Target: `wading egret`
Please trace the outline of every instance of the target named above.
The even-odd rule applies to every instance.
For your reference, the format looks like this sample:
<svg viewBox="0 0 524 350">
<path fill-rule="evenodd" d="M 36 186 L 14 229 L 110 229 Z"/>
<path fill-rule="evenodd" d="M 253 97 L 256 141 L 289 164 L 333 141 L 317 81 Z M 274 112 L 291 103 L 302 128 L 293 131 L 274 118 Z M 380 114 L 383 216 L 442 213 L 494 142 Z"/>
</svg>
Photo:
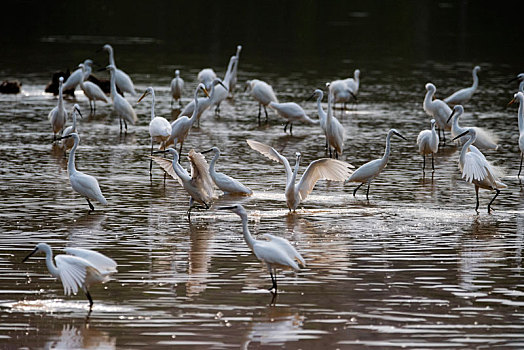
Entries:
<svg viewBox="0 0 524 350">
<path fill-rule="evenodd" d="M 236 60 L 236 56 L 231 56 L 224 79 L 222 80 L 223 84 L 215 87 L 215 91 L 212 100 L 212 104 L 216 105 L 215 114 L 219 114 L 220 110 L 220 104 L 227 98 L 228 94 L 228 88 L 229 88 L 232 71 L 233 66 Z"/>
<path fill-rule="evenodd" d="M 160 148 L 163 149 L 165 148 L 165 143 L 171 135 L 172 129 L 171 125 L 165 118 L 156 116 L 154 111 L 155 107 L 155 93 L 153 87 L 148 87 L 146 90 L 136 103 L 138 103 L 146 96 L 150 94 L 152 96 L 151 113 L 151 120 L 149 126 L 149 132 L 151 139 L 151 155 L 153 155 L 153 143 L 157 142 L 161 143 Z M 152 170 L 152 159 L 150 159 L 150 175 Z"/>
<path fill-rule="evenodd" d="M 173 100 L 178 102 L 180 107 L 182 107 L 181 96 L 182 96 L 182 92 L 184 85 L 184 81 L 180 76 L 180 72 L 177 68 L 177 70 L 175 70 L 175 78 L 172 79 L 170 86 L 170 93 L 172 97 L 171 102 L 171 109 L 173 104 Z"/>
<path fill-rule="evenodd" d="M 440 131 L 441 130 L 443 134 L 443 141 L 445 144 L 445 130 L 451 130 L 451 124 L 447 121 L 452 112 L 451 108 L 444 102 L 439 99 L 434 99 L 434 95 L 436 91 L 435 85 L 431 83 L 427 83 L 425 86 L 427 92 L 424 99 L 423 106 L 424 111 L 431 117 L 436 120 L 436 124 Z"/>
<path fill-rule="evenodd" d="M 67 112 L 64 105 L 63 96 L 63 77 L 59 77 L 59 93 L 57 106 L 52 109 L 49 114 L 48 117 L 53 129 L 53 140 L 56 140 L 56 135 L 60 133 L 62 129 L 63 129 L 67 119 Z"/>
<path fill-rule="evenodd" d="M 519 147 L 521 154 L 521 158 L 518 175 L 516 176 L 520 177 L 522 166 L 524 155 L 524 118 L 523 114 L 524 104 L 524 94 L 523 92 L 519 92 L 515 94 L 513 100 L 509 103 L 513 103 L 517 102 L 519 103 L 518 114 L 519 139 Z"/>
<path fill-rule="evenodd" d="M 301 155 L 298 151 L 296 154 L 295 170 L 292 170 L 288 160 L 273 148 L 260 142 L 252 140 L 247 140 L 248 145 L 253 149 L 270 159 L 284 165 L 286 174 L 286 186 L 285 191 L 286 201 L 289 211 L 295 211 L 300 203 L 307 198 L 307 196 L 313 189 L 318 180 L 345 181 L 353 172 L 348 168 L 354 168 L 351 164 L 338 160 L 326 158 L 319 159 L 311 162 L 302 176 L 298 184 L 295 184 L 299 167 Z"/>
<path fill-rule="evenodd" d="M 328 144 L 326 132 L 326 123 L 327 115 L 325 111 L 324 111 L 322 107 L 323 91 L 319 89 L 316 89 L 313 94 L 309 99 L 313 98 L 314 96 L 317 100 L 317 107 L 319 119 L 319 123 L 321 128 L 323 131 L 326 138 L 326 149 L 328 149 Z"/>
<path fill-rule="evenodd" d="M 353 78 L 350 78 L 344 79 L 344 81 L 346 85 L 355 97 L 356 96 L 357 96 L 359 91 L 360 77 L 360 71 L 359 69 L 355 69 Z"/>
<path fill-rule="evenodd" d="M 31 256 L 40 251 L 46 254 L 46 266 L 53 277 L 60 279 L 63 285 L 65 295 L 76 294 L 81 287 L 89 301 L 90 311 L 94 303 L 89 291 L 89 287 L 94 284 L 109 282 L 111 275 L 117 272 L 117 263 L 112 259 L 102 254 L 92 250 L 77 248 L 65 248 L 66 255 L 62 254 L 56 256 L 53 263 L 53 253 L 51 247 L 45 243 L 39 243 L 36 247 L 29 255 L 24 258 L 22 262 L 27 261 Z"/>
<path fill-rule="evenodd" d="M 107 44 L 103 45 L 103 50 L 107 51 L 109 55 L 109 65 L 115 67 L 115 83 L 118 88 L 124 93 L 128 93 L 135 96 L 136 94 L 133 82 L 129 76 L 129 75 L 120 69 L 117 68 L 114 57 L 113 49 L 111 45 Z"/>
<path fill-rule="evenodd" d="M 265 82 L 257 79 L 256 79 L 246 81 L 246 90 L 249 90 L 251 95 L 255 100 L 259 102 L 258 117 L 258 122 L 260 126 L 260 121 L 261 109 L 263 105 L 266 118 L 266 122 L 268 122 L 268 115 L 266 107 L 271 102 L 279 102 L 271 86 Z"/>
<path fill-rule="evenodd" d="M 116 113 L 118 114 L 120 122 L 120 132 L 122 132 L 122 120 L 124 121 L 125 129 L 126 134 L 127 132 L 127 121 L 133 125 L 138 121 L 135 111 L 127 100 L 117 92 L 116 85 L 116 67 L 112 65 L 108 65 L 106 69 L 110 70 L 111 78 L 111 97 L 113 101 L 113 107 Z"/>
<path fill-rule="evenodd" d="M 381 158 L 370 161 L 361 166 L 356 170 L 355 170 L 351 176 L 347 181 L 350 182 L 360 182 L 360 185 L 357 186 L 353 192 L 353 196 L 355 196 L 358 189 L 365 183 L 369 184 L 368 185 L 366 193 L 366 199 L 369 200 L 369 190 L 371 181 L 380 174 L 382 170 L 386 167 L 389 159 L 390 153 L 390 141 L 392 136 L 395 135 L 405 140 L 405 137 L 401 135 L 398 131 L 394 129 L 390 129 L 387 134 L 385 151 L 383 157 Z"/>
<path fill-rule="evenodd" d="M 192 208 L 196 208 L 209 209 L 214 197 L 214 183 L 210 176 L 207 163 L 203 155 L 194 151 L 193 149 L 189 152 L 188 156 L 191 166 L 191 176 L 179 163 L 179 156 L 176 150 L 171 148 L 161 151 L 156 151 L 153 153 L 169 153 L 173 155 L 173 162 L 160 157 L 153 157 L 153 160 L 159 164 L 172 178 L 177 179 L 190 196 L 189 207 L 187 214 L 189 221 Z M 202 204 L 204 207 L 196 207 L 195 202 Z"/>
<path fill-rule="evenodd" d="M 82 63 L 84 68 L 79 65 L 77 69 L 70 75 L 64 83 L 63 88 L 65 90 L 73 90 L 83 81 L 89 78 L 91 72 L 93 61 L 89 59 L 87 59 Z"/>
<path fill-rule="evenodd" d="M 458 105 L 463 105 L 467 103 L 471 99 L 477 88 L 479 82 L 478 73 L 481 69 L 480 66 L 475 66 L 472 71 L 473 83 L 471 87 L 461 89 L 455 92 L 448 97 L 444 99 L 444 102 L 451 106 Z"/>
<path fill-rule="evenodd" d="M 496 150 L 498 147 L 497 142 L 497 138 L 487 131 L 481 128 L 476 127 L 472 127 L 472 129 L 475 129 L 476 134 L 476 138 L 473 144 L 476 147 L 483 149 L 492 149 Z M 469 128 L 460 127 L 458 123 L 460 116 L 464 113 L 464 109 L 462 105 L 454 105 L 452 114 L 449 116 L 448 121 L 452 121 L 452 126 L 451 133 L 453 137 L 463 133 Z M 465 136 L 459 139 L 460 143 L 463 144 L 469 137 Z"/>
<path fill-rule="evenodd" d="M 198 120 L 199 112 L 201 113 L 202 109 L 200 108 L 200 104 L 205 102 L 198 98 L 198 93 L 201 89 L 207 96 L 206 100 L 210 100 L 210 95 L 207 91 L 203 83 L 199 83 L 194 93 L 193 109 L 191 119 L 184 115 L 178 117 L 178 119 L 171 123 L 171 133 L 169 137 L 165 143 L 165 147 L 166 147 L 172 144 L 176 147 L 176 143 L 180 141 L 180 148 L 179 152 L 182 153 L 183 144 L 185 140 L 188 135 L 190 130 L 196 121 Z M 189 103 L 187 107 L 185 108 L 189 107 Z"/>
<path fill-rule="evenodd" d="M 314 120 L 307 116 L 304 110 L 297 104 L 293 102 L 281 103 L 274 102 L 270 102 L 269 107 L 273 109 L 283 118 L 287 120 L 287 121 L 284 127 L 284 132 L 286 132 L 287 126 L 290 125 L 289 131 L 292 136 L 292 127 L 294 122 L 298 122 L 307 123 L 314 125 L 318 125 L 320 120 Z M 326 125 L 327 128 L 327 122 Z"/>
<path fill-rule="evenodd" d="M 204 84 L 207 90 L 210 90 L 212 86 L 213 82 L 217 77 L 216 74 L 212 68 L 204 68 L 198 73 L 197 78 L 198 82 Z"/>
<path fill-rule="evenodd" d="M 86 199 L 90 207 L 90 211 L 94 211 L 94 207 L 90 200 L 95 200 L 106 206 L 107 202 L 102 193 L 96 178 L 90 175 L 85 174 L 77 170 L 75 166 L 75 153 L 81 138 L 77 133 L 72 133 L 58 139 L 63 139 L 71 137 L 74 139 L 74 144 L 69 154 L 68 167 L 68 172 L 71 185 L 74 190 Z"/>
<path fill-rule="evenodd" d="M 352 97 L 355 101 L 357 100 L 356 93 L 349 87 L 347 83 L 350 78 L 346 79 L 333 81 L 329 83 L 329 89 L 330 93 L 334 95 L 334 104 L 339 103 L 343 103 L 343 109 L 347 108 L 346 107 L 346 103 L 350 101 Z M 352 82 L 350 84 L 358 90 L 358 85 L 352 78 Z"/>
<path fill-rule="evenodd" d="M 431 130 L 424 130 L 420 132 L 417 138 L 418 151 L 423 157 L 423 172 L 425 168 L 425 159 L 426 155 L 431 154 L 432 168 L 433 172 L 435 170 L 434 165 L 434 156 L 438 151 L 439 137 L 436 131 L 435 126 L 436 122 L 435 119 L 431 119 Z"/>
<path fill-rule="evenodd" d="M 220 85 L 224 86 L 221 79 L 217 78 L 211 83 L 211 89 L 208 94 L 206 92 L 206 97 L 198 98 L 198 108 L 196 108 L 196 118 L 197 124 L 199 127 L 201 115 L 211 106 L 214 100 L 215 96 L 216 85 Z M 193 114 L 195 110 L 195 106 L 197 106 L 195 99 L 188 104 L 186 106 L 180 114 L 179 116 L 189 116 Z M 199 83 L 204 85 L 205 88 L 205 84 Z M 199 88 L 197 85 L 197 89 Z M 206 89 L 207 92 L 207 86 Z"/>
<path fill-rule="evenodd" d="M 72 125 L 65 128 L 62 134 L 62 136 L 66 136 L 77 132 L 76 125 L 77 127 L 77 113 L 79 114 L 82 119 L 82 114 L 81 114 L 79 105 L 78 104 L 74 104 L 71 114 L 72 120 L 73 121 Z M 72 148 L 74 145 L 74 139 L 70 138 L 66 138 L 62 140 L 62 147 L 64 150 L 68 150 Z"/>
<path fill-rule="evenodd" d="M 216 171 L 215 166 L 216 162 L 220 156 L 220 151 L 218 147 L 214 147 L 206 151 L 200 152 L 203 154 L 210 152 L 214 152 L 214 156 L 209 165 L 209 173 L 214 182 L 220 190 L 222 190 L 225 194 L 250 196 L 253 192 L 237 180 L 225 174 Z"/>
<path fill-rule="evenodd" d="M 80 86 L 86 96 L 89 100 L 90 111 L 94 114 L 96 111 L 96 100 L 102 101 L 107 103 L 111 102 L 110 101 L 105 94 L 101 88 L 96 84 L 92 82 L 83 80 L 80 82 Z M 84 64 L 80 64 L 82 71 L 85 72 L 86 68 Z M 91 104 L 92 101 L 92 106 Z"/>
<path fill-rule="evenodd" d="M 524 73 L 520 73 L 514 78 L 509 81 L 510 82 L 517 80 L 520 82 L 519 85 L 518 91 L 524 93 Z"/>
<path fill-rule="evenodd" d="M 333 110 L 332 106 L 333 98 L 333 94 L 328 93 L 328 109 L 326 117 L 325 128 L 326 139 L 328 144 L 329 156 L 332 157 L 332 148 L 335 157 L 337 160 L 339 155 L 343 152 L 344 141 L 346 137 L 345 129 L 337 119 L 333 115 Z"/>
<path fill-rule="evenodd" d="M 243 233 L 245 241 L 257 258 L 259 260 L 266 264 L 272 280 L 272 285 L 268 290 L 273 291 L 276 295 L 277 291 L 277 268 L 291 268 L 297 271 L 302 267 L 306 266 L 305 260 L 290 243 L 289 240 L 269 234 L 263 234 L 267 241 L 256 240 L 249 232 L 248 223 L 248 217 L 247 213 L 242 205 L 237 204 L 232 206 L 220 207 L 221 210 L 229 210 L 238 215 L 242 219 Z"/>
<path fill-rule="evenodd" d="M 238 68 L 240 53 L 242 49 L 242 45 L 238 45 L 237 47 L 236 56 L 235 54 L 236 59 L 233 68 L 230 81 L 229 84 L 229 91 L 230 95 L 232 95 L 236 87 L 237 79 Z"/>
<path fill-rule="evenodd" d="M 462 172 L 462 176 L 466 181 L 475 185 L 476 199 L 476 205 L 475 210 L 478 214 L 479 201 L 478 192 L 480 188 L 494 190 L 496 194 L 489 203 L 487 209 L 489 214 L 491 211 L 491 205 L 500 192 L 500 189 L 505 189 L 507 186 L 499 180 L 502 175 L 500 171 L 488 162 L 484 155 L 474 146 L 472 146 L 476 137 L 476 131 L 471 128 L 456 137 L 453 140 L 469 134 L 469 138 L 464 144 L 461 150 L 459 160 L 459 168 Z"/>
</svg>

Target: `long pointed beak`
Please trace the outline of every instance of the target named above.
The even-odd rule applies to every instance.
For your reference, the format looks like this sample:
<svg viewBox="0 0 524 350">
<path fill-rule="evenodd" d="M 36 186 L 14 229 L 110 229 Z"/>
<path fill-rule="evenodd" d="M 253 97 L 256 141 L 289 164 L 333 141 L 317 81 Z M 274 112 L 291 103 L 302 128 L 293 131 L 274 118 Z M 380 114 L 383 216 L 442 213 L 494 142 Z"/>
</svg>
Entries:
<svg viewBox="0 0 524 350">
<path fill-rule="evenodd" d="M 508 103 L 507 106 L 509 106 L 517 102 L 515 98 L 511 99 Z"/>
<path fill-rule="evenodd" d="M 199 152 L 202 154 L 208 153 L 213 151 L 212 147 L 211 149 L 209 149 L 205 151 Z"/>
<path fill-rule="evenodd" d="M 220 210 L 229 210 L 234 209 L 237 207 L 235 206 L 226 206 L 222 207 L 218 207 L 217 209 Z"/>
<path fill-rule="evenodd" d="M 82 114 L 81 113 L 80 109 L 75 107 L 76 112 L 77 111 L 81 118 L 83 118 Z"/>
<path fill-rule="evenodd" d="M 37 246 L 35 249 L 22 260 L 22 264 L 23 263 L 26 261 L 34 254 L 38 251 L 38 250 Z"/>
<path fill-rule="evenodd" d="M 464 136 L 469 133 L 469 129 L 459 135 L 453 138 L 452 141 L 454 141 L 459 138 L 463 136 Z"/>
<path fill-rule="evenodd" d="M 516 77 L 511 79 L 507 82 L 509 83 L 519 79 L 519 77 Z"/>
<path fill-rule="evenodd" d="M 455 110 L 453 110 L 451 114 L 448 119 L 447 118 L 446 124 L 450 122 L 450 121 L 454 115 L 455 114 Z"/>
<path fill-rule="evenodd" d="M 210 98 L 210 97 L 209 93 L 205 87 L 203 88 L 202 89 L 207 97 Z M 222 83 L 219 84 L 224 85 Z"/>
<path fill-rule="evenodd" d="M 358 101 L 357 96 L 353 93 L 350 91 L 349 92 L 351 95 L 355 100 L 356 101 Z"/>
<path fill-rule="evenodd" d="M 396 135 L 403 139 L 407 141 L 407 139 L 399 133 L 398 132 L 394 132 Z"/>
<path fill-rule="evenodd" d="M 167 153 L 170 151 L 166 150 L 160 150 L 158 151 L 154 151 L 151 153 L 156 154 Z"/>
<path fill-rule="evenodd" d="M 140 103 L 141 101 L 148 93 L 149 92 L 145 91 L 142 96 L 138 99 L 137 103 Z"/>
<path fill-rule="evenodd" d="M 226 89 L 226 91 L 229 91 L 227 87 L 221 82 L 218 83 Z"/>
<path fill-rule="evenodd" d="M 306 99 L 306 101 L 310 101 L 312 99 L 314 99 L 312 98 L 316 95 L 315 94 L 314 92 L 310 97 Z"/>
<path fill-rule="evenodd" d="M 72 137 L 72 134 L 68 134 L 70 135 L 63 136 L 56 139 L 56 141 Z"/>
</svg>

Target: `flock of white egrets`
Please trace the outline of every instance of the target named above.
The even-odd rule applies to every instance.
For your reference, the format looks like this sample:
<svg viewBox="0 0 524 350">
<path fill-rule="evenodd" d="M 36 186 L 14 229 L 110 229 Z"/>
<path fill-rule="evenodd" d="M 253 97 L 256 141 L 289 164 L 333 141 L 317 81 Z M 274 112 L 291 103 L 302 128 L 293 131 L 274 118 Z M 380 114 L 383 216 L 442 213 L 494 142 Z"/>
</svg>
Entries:
<svg viewBox="0 0 524 350">
<path fill-rule="evenodd" d="M 337 158 L 343 152 L 346 133 L 342 125 L 333 114 L 334 104 L 357 101 L 360 82 L 360 71 L 356 69 L 353 77 L 327 83 L 328 99 L 327 112 L 322 108 L 323 90 L 316 89 L 311 97 L 316 97 L 319 120 L 310 118 L 300 106 L 294 102 L 280 103 L 270 85 L 263 81 L 255 79 L 246 82 L 246 89 L 259 104 L 258 122 L 263 106 L 267 122 L 269 107 L 285 120 L 284 132 L 298 122 L 320 125 L 326 138 L 326 149 L 331 158 L 322 158 L 311 162 L 297 184 L 296 182 L 301 156 L 297 151 L 293 170 L 288 160 L 272 147 L 254 140 L 246 140 L 249 146 L 268 158 L 284 165 L 286 176 L 285 197 L 289 211 L 295 211 L 313 189 L 318 180 L 357 182 L 353 196 L 362 185 L 367 184 L 366 198 L 368 199 L 370 183 L 386 167 L 390 154 L 391 137 L 395 135 L 406 140 L 397 130 L 392 129 L 387 133 L 384 157 L 367 162 L 354 171 L 352 165 Z M 191 209 L 197 207 L 209 209 L 213 201 L 215 186 L 225 193 L 249 196 L 253 192 L 235 179 L 214 169 L 221 151 L 216 147 L 200 153 L 190 149 L 188 156 L 191 166 L 190 174 L 179 163 L 183 144 L 191 129 L 206 110 L 215 105 L 215 113 L 219 113 L 221 103 L 235 90 L 241 45 L 230 59 L 224 79 L 219 79 L 211 68 L 201 70 L 197 78 L 199 82 L 194 92 L 192 101 L 184 107 L 178 118 L 173 123 L 155 115 L 155 93 L 152 87 L 147 88 L 137 103 L 150 94 L 152 98 L 149 130 L 151 141 L 150 174 L 153 160 L 168 174 L 179 181 L 190 197 L 187 219 L 191 220 Z M 505 184 L 501 182 L 497 168 L 491 165 L 479 149 L 497 149 L 497 140 L 484 130 L 476 127 L 461 127 L 458 122 L 465 109 L 461 106 L 470 100 L 478 86 L 478 67 L 473 68 L 473 86 L 460 90 L 443 100 L 435 99 L 436 87 L 430 83 L 426 84 L 427 91 L 423 104 L 424 111 L 431 117 L 431 129 L 421 131 L 417 139 L 418 149 L 423 158 L 423 172 L 426 155 L 431 155 L 433 172 L 434 168 L 433 156 L 438 152 L 440 132 L 450 131 L 454 139 L 462 144 L 459 160 L 459 167 L 465 180 L 474 184 L 477 197 L 476 212 L 479 206 L 478 189 L 482 188 L 496 191 L 495 195 L 488 205 L 488 214 L 491 210 L 491 205 Z M 55 140 L 62 140 L 63 149 L 69 150 L 68 173 L 72 188 L 87 200 L 90 210 L 95 210 L 91 200 L 107 204 L 96 179 L 77 170 L 75 166 L 75 153 L 80 141 L 76 128 L 77 116 L 82 116 L 76 103 L 71 111 L 72 125 L 64 130 L 67 116 L 63 101 L 62 89 L 80 86 L 89 100 L 91 111 L 95 112 L 95 100 L 110 102 L 98 86 L 86 80 L 91 72 L 92 60 L 85 60 L 65 82 L 60 78 L 58 104 L 49 114 Z M 51 248 L 41 242 L 28 257 L 38 251 L 45 251 L 47 266 L 52 275 L 61 279 L 66 295 L 82 287 L 92 307 L 93 302 L 88 290 L 90 284 L 106 281 L 109 275 L 116 271 L 116 264 L 113 260 L 93 251 L 78 249 L 65 249 L 70 255 L 58 255 L 54 266 Z M 287 240 L 266 234 L 267 241 L 255 240 L 249 232 L 247 214 L 242 205 L 219 208 L 230 210 L 241 217 L 245 240 L 258 259 L 266 263 L 273 283 L 270 290 L 277 291 L 276 267 L 290 267 L 296 270 L 305 265 L 304 259 Z M 112 46 L 104 45 L 103 49 L 109 53 L 110 91 L 114 111 L 120 119 L 120 133 L 123 124 L 127 133 L 127 123 L 134 124 L 138 119 L 130 103 L 118 91 L 137 96 L 131 77 L 116 67 Z M 524 73 L 517 76 L 521 83 L 513 101 L 518 103 L 519 145 L 521 152 L 521 167 L 524 154 L 524 122 L 523 117 L 524 93 Z M 170 86 L 171 106 L 175 100 L 181 109 L 184 83 L 177 69 Z M 214 156 L 209 166 L 202 153 L 213 152 Z M 157 153 L 172 154 L 172 160 L 152 155 Z M 159 144 L 159 151 L 154 151 L 154 142 Z M 174 148 L 179 142 L 179 152 Z M 201 91 L 205 96 L 199 98 Z"/>
</svg>

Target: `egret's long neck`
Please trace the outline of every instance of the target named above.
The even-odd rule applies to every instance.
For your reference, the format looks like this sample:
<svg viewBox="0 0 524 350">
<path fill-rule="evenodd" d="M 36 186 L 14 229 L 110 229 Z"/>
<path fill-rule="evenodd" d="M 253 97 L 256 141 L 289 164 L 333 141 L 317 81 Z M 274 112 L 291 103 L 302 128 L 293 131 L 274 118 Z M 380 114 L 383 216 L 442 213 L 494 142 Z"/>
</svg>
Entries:
<svg viewBox="0 0 524 350">
<path fill-rule="evenodd" d="M 519 91 L 524 93 L 524 79 L 520 82 L 519 87 Z"/>
<path fill-rule="evenodd" d="M 194 108 L 193 113 L 190 119 L 190 122 L 193 123 L 198 119 L 198 90 L 197 90 L 194 95 L 194 101 L 195 105 Z M 212 88 L 212 93 L 214 90 L 214 85 Z"/>
<path fill-rule="evenodd" d="M 299 159 L 297 158 L 293 172 L 288 184 L 287 184 L 286 188 L 289 189 L 294 188 L 299 167 L 300 163 Z"/>
<path fill-rule="evenodd" d="M 155 117 L 155 111 L 154 113 L 155 107 L 155 94 L 153 90 L 151 93 L 152 98 L 151 113 L 151 119 L 152 121 Z"/>
<path fill-rule="evenodd" d="M 428 90 L 425 96 L 424 101 L 424 105 L 428 105 L 432 102 L 433 98 L 434 92 L 433 90 Z"/>
<path fill-rule="evenodd" d="M 111 47 L 109 50 L 109 64 L 115 66 L 116 68 L 114 57 L 113 50 Z"/>
<path fill-rule="evenodd" d="M 59 91 L 58 106 L 59 110 L 63 108 L 63 84 L 61 81 L 59 84 Z"/>
<path fill-rule="evenodd" d="M 78 137 L 74 139 L 74 144 L 71 150 L 69 155 L 68 166 L 68 172 L 71 176 L 71 174 L 76 172 L 77 171 L 75 165 L 75 155 L 77 147 L 79 143 Z"/>
<path fill-rule="evenodd" d="M 251 249 L 253 249 L 253 247 L 256 242 L 256 241 L 252 236 L 250 233 L 248 226 L 248 219 L 247 214 L 243 213 L 239 216 L 241 216 L 243 229 L 243 235 L 246 242 Z"/>
<path fill-rule="evenodd" d="M 220 153 L 218 152 L 216 152 L 213 158 L 209 164 L 209 170 L 210 174 L 214 174 L 216 173 L 215 168 L 216 161 L 217 161 L 220 155 Z"/>
<path fill-rule="evenodd" d="M 333 94 L 330 92 L 328 92 L 328 106 L 326 118 L 326 127 L 332 120 L 332 106 Z"/>
<path fill-rule="evenodd" d="M 187 175 L 181 165 L 178 163 L 179 157 L 178 153 L 175 153 L 174 156 L 172 164 L 175 172 L 180 179 L 185 182 L 186 181 L 191 181 L 191 177 Z"/>
<path fill-rule="evenodd" d="M 523 114 L 524 104 L 524 98 L 519 98 L 518 118 L 519 133 L 522 134 L 524 133 L 524 118 Z"/>
<path fill-rule="evenodd" d="M 76 111 L 74 111 L 72 116 L 73 122 L 72 128 L 74 132 L 75 130 L 76 132 L 76 121 L 77 117 L 76 115 Z"/>
<path fill-rule="evenodd" d="M 476 137 L 474 139 L 474 137 L 470 135 L 469 138 L 462 147 L 459 159 L 459 163 L 461 166 L 461 171 L 465 161 L 465 157 L 467 153 L 469 148 L 472 144 L 475 141 Z"/>
<path fill-rule="evenodd" d="M 111 97 L 113 100 L 113 102 L 115 98 L 117 93 L 116 84 L 116 71 L 112 70 L 110 72 L 110 87 Z"/>
<path fill-rule="evenodd" d="M 326 115 L 322 108 L 321 102 L 323 97 L 321 94 L 317 99 L 317 102 L 318 114 L 321 121 L 324 122 L 326 121 Z M 329 103 L 328 101 L 328 105 L 329 107 Z"/>
<path fill-rule="evenodd" d="M 472 74 L 473 80 L 472 88 L 475 89 L 478 87 L 479 79 L 478 77 L 477 70 L 474 70 Z"/>
<path fill-rule="evenodd" d="M 83 77 L 82 81 L 83 81 L 88 79 L 90 75 L 92 70 L 90 66 L 84 66 L 83 73 Z"/>
<path fill-rule="evenodd" d="M 235 60 L 230 60 L 228 66 L 224 79 L 224 84 L 227 86 L 229 86 L 229 84 L 232 74 L 232 70 Z"/>
<path fill-rule="evenodd" d="M 57 267 L 55 266 L 53 258 L 53 254 L 52 249 L 48 246 L 47 246 L 42 250 L 45 252 L 46 256 L 46 265 L 50 273 L 55 277 L 59 277 L 59 271 Z"/>
<path fill-rule="evenodd" d="M 393 134 L 392 133 L 388 133 L 386 140 L 386 145 L 384 154 L 382 158 L 382 162 L 385 163 L 387 163 L 389 159 L 390 153 L 390 141 Z"/>
</svg>

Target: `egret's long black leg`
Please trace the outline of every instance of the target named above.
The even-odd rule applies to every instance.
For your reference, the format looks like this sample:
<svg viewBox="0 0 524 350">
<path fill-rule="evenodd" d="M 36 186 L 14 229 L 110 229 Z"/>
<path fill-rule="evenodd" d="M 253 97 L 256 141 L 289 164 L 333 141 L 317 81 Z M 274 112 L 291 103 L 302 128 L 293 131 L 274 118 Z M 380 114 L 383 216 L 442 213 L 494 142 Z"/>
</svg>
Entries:
<svg viewBox="0 0 524 350">
<path fill-rule="evenodd" d="M 95 209 L 91 202 L 90 202 L 89 198 L 86 197 L 86 199 L 90 208 L 90 211 L 94 211 Z"/>
<path fill-rule="evenodd" d="M 149 170 L 151 176 L 152 174 L 152 162 L 153 162 L 152 158 L 150 158 L 150 168 Z M 153 155 L 153 137 L 151 140 L 151 156 Z"/>
<path fill-rule="evenodd" d="M 85 291 L 86 296 L 89 301 L 90 306 L 90 310 L 91 310 L 93 305 L 93 301 L 91 296 L 88 290 Z"/>
<path fill-rule="evenodd" d="M 366 199 L 369 200 L 369 192 L 371 180 L 370 182 L 369 180 L 366 193 Z"/>
<path fill-rule="evenodd" d="M 268 115 L 267 110 L 265 105 L 264 104 L 264 108 L 266 120 L 266 125 L 268 122 Z"/>
<path fill-rule="evenodd" d="M 269 270 L 272 282 L 272 286 L 269 288 L 267 289 L 270 290 L 270 291 L 274 289 L 275 290 L 274 292 L 276 295 L 277 291 L 277 287 L 276 272 L 274 277 L 273 274 L 271 267 L 270 266 Z"/>
<path fill-rule="evenodd" d="M 524 153 L 521 153 L 521 158 L 519 170 L 517 177 L 520 177 L 522 167 L 524 155 Z"/>
<path fill-rule="evenodd" d="M 292 135 L 292 125 L 293 125 L 291 121 L 290 126 L 290 135 Z"/>
<path fill-rule="evenodd" d="M 355 198 L 357 190 L 365 183 L 362 183 L 356 187 L 353 192 L 353 195 Z"/>
<path fill-rule="evenodd" d="M 435 171 L 434 164 L 434 153 L 432 153 L 432 171 Z"/>
<path fill-rule="evenodd" d="M 424 173 L 425 167 L 425 153 L 423 156 L 423 169 L 422 169 Z"/>
<path fill-rule="evenodd" d="M 287 121 L 284 127 L 284 132 L 286 132 L 287 128 L 288 124 L 289 126 L 289 121 L 288 123 Z"/>
<path fill-rule="evenodd" d="M 476 196 L 476 205 L 475 210 L 478 215 L 479 201 L 479 197 L 478 193 L 479 191 L 479 187 L 477 186 L 475 186 Z"/>
<path fill-rule="evenodd" d="M 263 104 L 259 103 L 258 116 L 258 123 L 260 127 L 261 124 L 260 117 L 261 115 L 261 111 L 262 105 Z"/>
<path fill-rule="evenodd" d="M 127 123 L 125 119 L 124 118 L 125 132 L 127 135 Z"/>
<path fill-rule="evenodd" d="M 120 126 L 120 133 L 122 133 L 122 118 L 119 118 Z"/>
<path fill-rule="evenodd" d="M 491 211 L 491 205 L 499 194 L 500 192 L 500 190 L 499 189 L 495 189 L 496 193 L 495 195 L 489 203 L 488 206 L 488 215 Z"/>
</svg>

